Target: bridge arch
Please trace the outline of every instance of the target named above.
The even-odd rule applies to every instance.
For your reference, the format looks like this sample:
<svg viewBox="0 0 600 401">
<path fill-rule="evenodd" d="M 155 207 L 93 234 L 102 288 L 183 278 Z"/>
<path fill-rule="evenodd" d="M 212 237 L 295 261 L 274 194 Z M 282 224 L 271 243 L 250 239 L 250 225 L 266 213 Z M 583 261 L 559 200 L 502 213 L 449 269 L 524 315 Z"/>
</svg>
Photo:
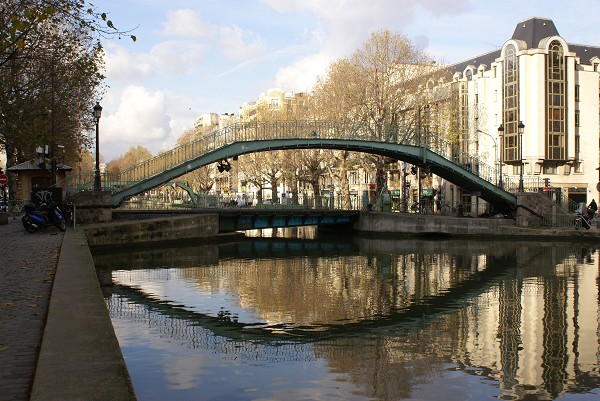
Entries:
<svg viewBox="0 0 600 401">
<path fill-rule="evenodd" d="M 191 157 L 185 162 L 114 192 L 111 197 L 113 206 L 117 207 L 128 198 L 175 179 L 198 168 L 215 163 L 221 160 L 252 153 L 276 150 L 311 149 L 329 149 L 346 150 L 383 156 L 407 162 L 411 164 L 427 167 L 431 172 L 444 179 L 455 184 L 468 191 L 477 192 L 479 197 L 503 209 L 513 209 L 516 205 L 516 196 L 505 191 L 492 184 L 494 171 L 488 166 L 479 163 L 476 158 L 467 158 L 467 163 L 461 164 L 446 158 L 430 148 L 413 144 L 408 144 L 352 139 L 343 139 L 321 138 L 314 132 L 306 138 L 281 138 L 240 141 L 235 141 L 208 152 L 195 157 Z"/>
</svg>

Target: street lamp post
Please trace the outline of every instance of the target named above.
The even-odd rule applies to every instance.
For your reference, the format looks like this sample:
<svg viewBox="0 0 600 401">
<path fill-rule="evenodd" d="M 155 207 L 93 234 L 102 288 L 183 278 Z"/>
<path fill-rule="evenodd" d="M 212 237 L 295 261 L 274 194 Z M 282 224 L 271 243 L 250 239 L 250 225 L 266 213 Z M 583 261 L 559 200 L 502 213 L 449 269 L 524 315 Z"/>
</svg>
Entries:
<svg viewBox="0 0 600 401">
<path fill-rule="evenodd" d="M 96 125 L 96 157 L 95 161 L 94 184 L 94 190 L 98 191 L 102 189 L 101 184 L 100 169 L 99 158 L 100 160 L 99 143 L 99 121 L 101 116 L 102 108 L 98 102 L 93 108 L 93 115 Z"/>
<path fill-rule="evenodd" d="M 502 123 L 498 128 L 498 134 L 500 142 L 499 153 L 499 171 L 500 175 L 499 180 L 499 186 L 502 190 L 503 188 L 503 161 L 504 139 L 504 128 Z"/>
<path fill-rule="evenodd" d="M 524 192 L 523 173 L 523 163 L 522 142 L 522 138 L 525 126 L 522 121 L 519 121 L 518 126 L 519 151 L 520 168 L 519 183 L 519 192 Z"/>
<path fill-rule="evenodd" d="M 477 132 L 482 133 L 486 135 L 491 138 L 493 142 L 494 156 L 494 169 L 497 169 L 498 167 L 498 160 L 497 147 L 497 143 L 496 138 L 495 138 L 490 134 L 487 132 L 477 129 Z M 496 177 L 497 185 L 498 183 L 498 177 Z"/>
</svg>

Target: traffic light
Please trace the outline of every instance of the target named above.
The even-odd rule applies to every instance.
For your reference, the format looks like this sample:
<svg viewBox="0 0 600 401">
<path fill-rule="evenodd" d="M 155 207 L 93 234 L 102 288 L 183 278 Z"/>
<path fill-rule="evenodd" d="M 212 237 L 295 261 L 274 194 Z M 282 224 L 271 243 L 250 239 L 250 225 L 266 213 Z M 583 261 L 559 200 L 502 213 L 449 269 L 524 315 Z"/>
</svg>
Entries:
<svg viewBox="0 0 600 401">
<path fill-rule="evenodd" d="M 218 171 L 221 173 L 225 171 L 225 172 L 229 172 L 231 170 L 231 166 L 228 160 L 224 159 L 223 160 L 218 162 L 217 167 Z"/>
<path fill-rule="evenodd" d="M 546 187 L 550 187 L 550 179 L 548 178 L 543 178 L 544 182 L 544 186 Z"/>
</svg>

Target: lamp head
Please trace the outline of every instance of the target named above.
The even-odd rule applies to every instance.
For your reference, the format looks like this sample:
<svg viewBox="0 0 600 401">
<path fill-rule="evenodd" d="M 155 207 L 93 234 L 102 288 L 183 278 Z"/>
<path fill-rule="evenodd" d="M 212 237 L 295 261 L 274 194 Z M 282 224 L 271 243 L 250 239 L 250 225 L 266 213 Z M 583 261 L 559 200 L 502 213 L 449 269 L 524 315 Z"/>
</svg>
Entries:
<svg viewBox="0 0 600 401">
<path fill-rule="evenodd" d="M 102 111 L 102 108 L 98 102 L 97 102 L 95 106 L 93 108 L 93 115 L 96 120 L 100 119 Z"/>
</svg>

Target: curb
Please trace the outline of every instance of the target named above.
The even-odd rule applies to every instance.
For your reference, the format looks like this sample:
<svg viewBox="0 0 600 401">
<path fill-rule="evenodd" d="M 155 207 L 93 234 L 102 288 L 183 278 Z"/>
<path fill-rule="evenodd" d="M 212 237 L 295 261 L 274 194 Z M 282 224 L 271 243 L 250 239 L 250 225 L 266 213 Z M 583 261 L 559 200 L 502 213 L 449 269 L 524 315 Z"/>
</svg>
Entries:
<svg viewBox="0 0 600 401">
<path fill-rule="evenodd" d="M 64 236 L 54 281 L 46 324 L 30 399 L 34 401 L 104 400 L 127 401 L 136 400 L 132 384 L 100 289 L 91 254 L 83 231 L 68 229 Z"/>
</svg>

